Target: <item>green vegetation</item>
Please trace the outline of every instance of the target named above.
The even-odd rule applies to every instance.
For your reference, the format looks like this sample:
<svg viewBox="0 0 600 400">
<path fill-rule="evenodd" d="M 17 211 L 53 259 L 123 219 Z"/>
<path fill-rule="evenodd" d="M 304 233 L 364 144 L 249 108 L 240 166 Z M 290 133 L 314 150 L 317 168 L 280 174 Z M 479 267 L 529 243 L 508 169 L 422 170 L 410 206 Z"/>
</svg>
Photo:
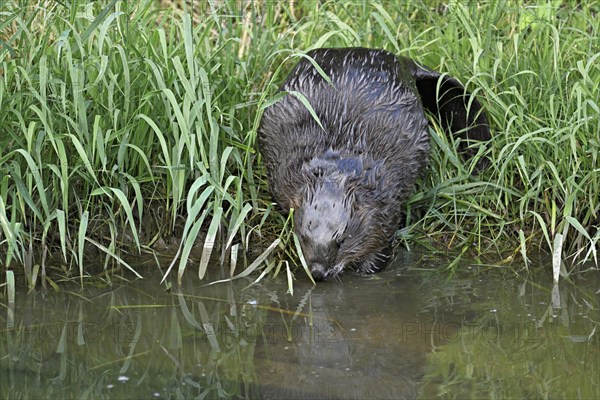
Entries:
<svg viewBox="0 0 600 400">
<path fill-rule="evenodd" d="M 41 277 L 52 284 L 45 269 L 56 266 L 84 277 L 87 257 L 103 256 L 105 269 L 115 263 L 140 274 L 125 261 L 128 252 L 164 250 L 165 240 L 178 239 L 173 269 L 180 275 L 193 265 L 202 279 L 216 244 L 223 262 L 240 258 L 249 247 L 267 248 L 261 260 L 274 250 L 279 253 L 264 271 L 288 270 L 292 242 L 286 220 L 273 210 L 256 147 L 256 131 L 262 110 L 271 100 L 276 88 L 303 51 L 322 46 L 362 46 L 384 48 L 459 78 L 484 103 L 495 135 L 489 153 L 493 163 L 482 175 L 471 177 L 472 166 L 456 156 L 455 145 L 434 123 L 431 166 L 406 206 L 409 225 L 398 233 L 407 246 L 418 243 L 458 250 L 523 257 L 539 248 L 555 254 L 555 274 L 564 259 L 569 270 L 585 260 L 596 260 L 600 232 L 600 177 L 598 163 L 600 144 L 600 35 L 598 2 L 550 1 L 543 5 L 514 2 L 426 2 L 285 2 L 193 2 L 195 9 L 158 7 L 156 1 L 74 1 L 68 2 L 9 0 L 0 5 L 0 264 L 5 270 L 23 265 L 30 287 Z M 189 263 L 193 246 L 202 246 L 202 259 Z M 241 267 L 234 260 L 230 271 L 238 274 Z"/>
</svg>

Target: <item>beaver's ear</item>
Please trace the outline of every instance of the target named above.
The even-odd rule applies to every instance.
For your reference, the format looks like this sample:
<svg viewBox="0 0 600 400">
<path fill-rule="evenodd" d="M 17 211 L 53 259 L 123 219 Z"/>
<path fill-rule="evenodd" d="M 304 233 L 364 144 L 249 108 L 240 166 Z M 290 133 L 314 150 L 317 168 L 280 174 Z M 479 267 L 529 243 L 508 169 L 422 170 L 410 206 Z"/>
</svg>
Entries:
<svg viewBox="0 0 600 400">
<path fill-rule="evenodd" d="M 459 150 L 469 158 L 475 155 L 478 151 L 477 141 L 487 141 L 491 139 L 491 135 L 487 118 L 479 101 L 470 94 L 458 80 L 418 65 L 411 60 L 407 59 L 410 70 L 415 79 L 417 88 L 424 107 L 435 115 L 439 115 L 441 124 L 452 133 L 461 139 Z M 479 171 L 488 164 L 489 159 L 481 158 L 476 166 Z"/>
</svg>

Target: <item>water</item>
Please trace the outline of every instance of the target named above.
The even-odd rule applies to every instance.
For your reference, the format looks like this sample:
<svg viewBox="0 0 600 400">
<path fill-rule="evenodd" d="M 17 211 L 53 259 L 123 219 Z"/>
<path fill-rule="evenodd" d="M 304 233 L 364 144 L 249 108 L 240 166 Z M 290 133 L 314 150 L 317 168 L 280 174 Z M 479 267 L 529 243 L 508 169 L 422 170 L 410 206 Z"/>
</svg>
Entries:
<svg viewBox="0 0 600 400">
<path fill-rule="evenodd" d="M 97 281 L 81 290 L 77 284 L 63 283 L 60 292 L 18 293 L 14 311 L 2 304 L 0 312 L 0 397 L 5 398 L 317 398 L 568 398 L 600 398 L 599 272 L 586 272 L 554 287 L 550 278 L 514 274 L 510 268 L 461 266 L 459 275 L 450 277 L 441 271 L 449 262 L 409 252 L 381 274 L 370 276 L 344 276 L 342 284 L 329 282 L 313 286 L 303 276 L 294 284 L 294 296 L 287 294 L 287 283 L 281 278 L 250 285 L 251 279 L 209 286 L 200 285 L 191 270 L 182 289 L 168 291 L 157 283 L 160 277 L 147 274 L 146 279 L 127 283 L 114 277 L 110 286 Z"/>
</svg>

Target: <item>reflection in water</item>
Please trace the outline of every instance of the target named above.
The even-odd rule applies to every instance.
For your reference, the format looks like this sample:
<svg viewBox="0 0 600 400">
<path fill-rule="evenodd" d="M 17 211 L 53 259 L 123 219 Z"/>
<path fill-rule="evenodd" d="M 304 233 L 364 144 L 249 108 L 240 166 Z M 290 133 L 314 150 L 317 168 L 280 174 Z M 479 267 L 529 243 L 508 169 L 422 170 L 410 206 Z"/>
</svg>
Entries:
<svg viewBox="0 0 600 400">
<path fill-rule="evenodd" d="M 462 326 L 456 340 L 449 341 L 437 351 L 427 355 L 428 361 L 421 393 L 421 398 L 430 398 L 441 395 L 446 398 L 542 398 L 595 399 L 600 398 L 600 351 L 598 331 L 600 322 L 599 301 L 600 275 L 596 271 L 572 277 L 572 282 L 565 281 L 560 285 L 553 285 L 551 278 L 543 282 L 526 280 L 506 280 L 499 285 L 496 278 L 477 285 L 472 288 L 480 292 L 487 291 L 486 301 L 471 305 L 471 310 L 488 306 L 489 312 L 480 312 L 476 320 Z"/>
<path fill-rule="evenodd" d="M 463 269 L 462 274 L 447 281 L 441 273 L 407 272 L 403 265 L 440 270 L 446 265 L 432 265 L 431 260 L 419 260 L 413 252 L 385 272 L 371 277 L 345 276 L 342 284 L 325 282 L 313 287 L 303 278 L 296 282 L 294 296 L 286 294 L 286 283 L 276 279 L 249 286 L 250 280 L 203 287 L 191 278 L 178 293 L 166 292 L 155 276 L 126 285 L 106 287 L 63 287 L 63 292 L 20 294 L 14 312 L 3 302 L 0 317 L 0 398 L 217 398 L 331 398 L 532 397 L 599 398 L 600 355 L 598 343 L 598 273 L 589 272 L 576 284 L 565 282 L 555 289 L 551 283 L 507 276 L 500 271 Z"/>
<path fill-rule="evenodd" d="M 415 398 L 425 362 L 424 355 L 431 345 L 422 340 L 419 330 L 419 300 L 411 283 L 396 277 L 389 279 L 377 277 L 372 279 L 358 278 L 350 279 L 342 285 L 319 285 L 306 291 L 303 297 L 285 298 L 285 305 L 278 304 L 282 309 L 303 311 L 292 315 L 270 313 L 266 321 L 276 332 L 278 327 L 286 327 L 288 335 L 273 335 L 274 340 L 257 347 L 255 365 L 261 392 L 267 398 Z"/>
</svg>

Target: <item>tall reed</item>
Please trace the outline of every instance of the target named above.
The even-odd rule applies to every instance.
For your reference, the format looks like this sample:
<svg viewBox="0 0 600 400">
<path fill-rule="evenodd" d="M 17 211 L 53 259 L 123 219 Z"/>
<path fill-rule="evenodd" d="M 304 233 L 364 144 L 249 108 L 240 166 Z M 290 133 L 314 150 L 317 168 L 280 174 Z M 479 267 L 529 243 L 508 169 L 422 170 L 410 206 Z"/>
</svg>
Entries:
<svg viewBox="0 0 600 400">
<path fill-rule="evenodd" d="M 202 279 L 212 257 L 232 261 L 234 275 L 238 254 L 253 246 L 272 252 L 290 255 L 289 227 L 272 206 L 255 142 L 262 109 L 276 99 L 273 92 L 303 51 L 322 46 L 363 46 L 384 48 L 459 78 L 485 105 L 494 133 L 488 154 L 492 165 L 479 176 L 472 176 L 473 163 L 464 163 L 455 150 L 457 144 L 432 124 L 433 153 L 429 168 L 406 206 L 408 225 L 397 234 L 406 245 L 421 243 L 458 250 L 475 249 L 481 253 L 513 253 L 527 262 L 527 254 L 541 248 L 555 254 L 554 274 L 583 260 L 598 260 L 600 177 L 598 172 L 600 52 L 599 45 L 598 3 L 552 2 L 542 5 L 508 2 L 388 3 L 370 2 L 174 2 L 180 9 L 158 8 L 155 1 L 130 2 L 117 0 L 60 2 L 3 1 L 0 23 L 0 263 L 6 269 L 22 264 L 31 286 L 46 273 L 48 255 L 59 256 L 66 268 L 86 277 L 86 255 L 101 255 L 105 269 L 114 262 L 140 274 L 126 259 L 129 252 L 158 250 L 171 237 L 177 237 L 176 256 L 168 270 L 181 274 L 192 266 Z M 268 264 L 268 270 L 290 269 L 282 259 Z M 199 261 L 190 255 L 197 245 L 204 250 Z M 246 273 L 260 266 L 254 262 Z"/>
</svg>

